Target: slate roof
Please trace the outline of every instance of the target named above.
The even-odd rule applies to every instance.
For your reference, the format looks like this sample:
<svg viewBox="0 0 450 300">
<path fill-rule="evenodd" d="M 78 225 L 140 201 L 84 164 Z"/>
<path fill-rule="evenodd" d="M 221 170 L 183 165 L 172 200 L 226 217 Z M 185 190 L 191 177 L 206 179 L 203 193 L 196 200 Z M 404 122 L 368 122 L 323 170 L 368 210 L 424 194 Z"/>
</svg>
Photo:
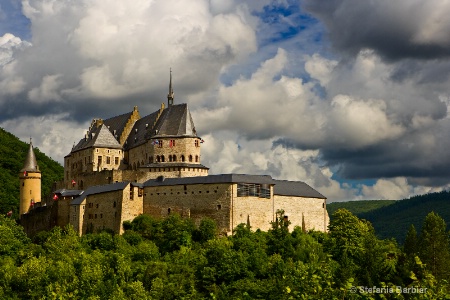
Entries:
<svg viewBox="0 0 450 300">
<path fill-rule="evenodd" d="M 155 127 L 158 132 L 152 137 L 154 138 L 166 136 L 186 136 L 197 137 L 197 135 L 193 121 L 189 110 L 187 104 L 179 104 L 177 105 L 172 105 L 165 109 L 161 115 Z"/>
<path fill-rule="evenodd" d="M 235 174 L 222 174 L 218 175 L 199 176 L 193 177 L 171 178 L 165 178 L 164 180 L 158 179 L 150 179 L 144 183 L 144 187 L 155 186 L 182 185 L 187 184 L 200 184 L 223 183 L 248 183 L 269 184 L 273 184 L 272 178 L 268 175 L 257 175 Z"/>
<path fill-rule="evenodd" d="M 275 184 L 274 189 L 274 195 L 293 196 L 299 196 L 313 198 L 326 199 L 326 197 L 321 194 L 317 191 L 305 183 L 300 181 L 273 180 L 274 184 Z"/>
<path fill-rule="evenodd" d="M 37 163 L 35 154 L 33 148 L 32 143 L 30 142 L 28 151 L 24 164 L 23 168 L 19 171 L 22 172 L 40 172 Z"/>
<path fill-rule="evenodd" d="M 325 199 L 327 198 L 305 183 L 300 181 L 296 181 L 274 180 L 270 175 L 258 175 L 236 174 L 221 174 L 219 175 L 214 175 L 178 178 L 164 178 L 150 179 L 144 183 L 144 187 L 166 186 L 175 185 L 202 184 L 225 183 L 245 183 L 266 184 L 270 184 L 274 185 L 274 195 L 295 196 L 313 198 Z"/>
<path fill-rule="evenodd" d="M 108 128 L 113 135 L 117 136 L 116 139 L 118 142 L 127 122 L 130 118 L 133 112 L 130 112 L 104 120 L 104 123 Z M 114 135 L 114 131 L 116 131 L 115 133 Z"/>
<path fill-rule="evenodd" d="M 80 140 L 78 144 L 72 149 L 72 152 L 92 147 L 100 147 L 120 149 L 123 147 L 119 143 L 115 138 L 112 133 L 107 127 L 108 126 L 104 123 L 97 127 L 96 125 L 92 126 L 86 137 Z"/>
<path fill-rule="evenodd" d="M 149 137 L 154 134 L 153 126 L 156 122 L 159 111 L 157 111 L 140 119 L 136 121 L 134 125 L 132 130 L 129 135 L 124 146 L 125 149 L 129 149 L 140 145 L 146 142 Z"/>
<path fill-rule="evenodd" d="M 87 196 L 102 193 L 115 191 L 119 190 L 123 190 L 130 182 L 117 182 L 119 183 L 115 183 L 103 185 L 94 186 L 90 187 L 86 190 L 78 197 L 71 201 L 71 205 L 79 205 L 85 200 Z"/>
<path fill-rule="evenodd" d="M 81 195 L 84 191 L 82 190 L 74 190 L 61 189 L 54 191 L 53 194 L 58 194 L 64 197 L 77 196 Z"/>
</svg>

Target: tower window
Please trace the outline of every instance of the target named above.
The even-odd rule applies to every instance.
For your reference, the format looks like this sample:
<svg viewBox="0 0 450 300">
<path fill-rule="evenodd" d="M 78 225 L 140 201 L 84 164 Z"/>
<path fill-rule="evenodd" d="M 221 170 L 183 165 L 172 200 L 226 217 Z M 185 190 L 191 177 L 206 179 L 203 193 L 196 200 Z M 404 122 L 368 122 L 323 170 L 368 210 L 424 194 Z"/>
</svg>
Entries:
<svg viewBox="0 0 450 300">
<path fill-rule="evenodd" d="M 197 154 L 195 157 L 195 162 L 198 162 L 199 160 L 199 158 Z"/>
<path fill-rule="evenodd" d="M 183 155 L 181 155 L 181 162 L 185 162 L 185 156 Z"/>
<path fill-rule="evenodd" d="M 199 140 L 196 139 L 194 143 L 195 143 L 195 147 L 199 147 Z"/>
<path fill-rule="evenodd" d="M 189 162 L 192 162 L 193 158 L 192 155 L 189 155 Z"/>
</svg>

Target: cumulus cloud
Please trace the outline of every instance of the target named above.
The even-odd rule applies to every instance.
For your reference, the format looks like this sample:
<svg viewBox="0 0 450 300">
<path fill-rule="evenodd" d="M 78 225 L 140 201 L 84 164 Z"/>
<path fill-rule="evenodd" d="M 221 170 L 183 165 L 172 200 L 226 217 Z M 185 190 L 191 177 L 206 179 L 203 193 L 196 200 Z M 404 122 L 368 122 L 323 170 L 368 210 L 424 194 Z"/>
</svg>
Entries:
<svg viewBox="0 0 450 300">
<path fill-rule="evenodd" d="M 426 3 L 381 1 L 363 2 L 353 0 L 307 1 L 303 6 L 326 25 L 333 45 L 341 52 L 330 52 L 319 22 L 303 13 L 296 1 L 244 1 L 240 0 L 180 2 L 139 0 L 130 2 L 116 1 L 22 0 L 23 13 L 30 21 L 32 39 L 27 42 L 11 33 L 0 36 L 0 125 L 25 140 L 32 134 L 36 145 L 59 161 L 82 136 L 92 118 L 106 118 L 129 111 L 138 104 L 141 116 L 156 110 L 167 94 L 169 67 L 173 68 L 176 103 L 188 102 L 197 128 L 206 141 L 202 149 L 202 163 L 210 167 L 212 173 L 238 173 L 271 174 L 274 178 L 305 181 L 332 200 L 379 198 L 403 198 L 415 193 L 439 190 L 447 187 L 450 180 L 450 142 L 447 136 L 450 126 L 447 110 L 450 105 L 450 63 L 448 59 L 447 4 L 433 0 Z M 349 179 L 371 179 L 375 184 L 345 183 Z"/>
<path fill-rule="evenodd" d="M 117 111 L 125 108 L 124 100 L 134 102 L 126 105 L 131 107 L 135 104 L 154 108 L 162 101 L 167 88 L 169 67 L 173 68 L 176 75 L 177 91 L 187 95 L 206 89 L 216 81 L 222 68 L 243 59 L 256 50 L 256 37 L 254 28 L 247 20 L 252 18 L 243 5 L 231 7 L 221 6 L 222 14 L 211 13 L 208 1 L 200 1 L 183 5 L 176 1 L 154 1 L 140 0 L 127 3 L 119 1 L 81 1 L 75 4 L 71 1 L 38 0 L 23 0 L 23 13 L 31 20 L 32 44 L 26 51 L 15 51 L 15 46 L 21 41 L 6 34 L 2 39 L 8 39 L 8 43 L 3 43 L 1 59 L 10 62 L 8 73 L 0 74 L 0 83 L 6 86 L 8 82 L 16 82 L 21 88 L 9 89 L 8 93 L 0 90 L 0 108 L 9 108 L 10 114 L 1 116 L 3 120 L 18 114 L 41 114 L 71 110 L 71 116 L 82 121 L 94 117 L 82 108 L 86 103 L 94 103 L 94 108 L 114 114 L 110 102 L 114 101 Z M 32 105 L 19 105 L 29 110 L 14 111 L 15 104 L 32 102 Z"/>
<path fill-rule="evenodd" d="M 418 0 L 410 1 L 392 1 L 388 0 L 376 1 L 341 0 L 306 0 L 303 7 L 324 22 L 328 30 L 332 42 L 337 49 L 355 55 L 364 49 L 372 49 L 388 60 L 397 60 L 406 58 L 433 59 L 437 57 L 448 57 L 450 53 L 450 43 L 448 39 L 450 32 L 450 21 L 447 16 L 450 12 L 450 2 L 438 0 L 422 1 Z"/>
</svg>

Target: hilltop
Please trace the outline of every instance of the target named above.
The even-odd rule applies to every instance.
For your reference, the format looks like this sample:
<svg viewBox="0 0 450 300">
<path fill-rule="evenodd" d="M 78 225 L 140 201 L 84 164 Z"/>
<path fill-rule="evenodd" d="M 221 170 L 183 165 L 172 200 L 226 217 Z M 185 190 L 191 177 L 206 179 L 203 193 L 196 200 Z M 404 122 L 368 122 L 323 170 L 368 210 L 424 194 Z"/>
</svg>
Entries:
<svg viewBox="0 0 450 300">
<path fill-rule="evenodd" d="M 371 222 L 375 229 L 377 236 L 381 238 L 395 238 L 399 243 L 403 243 L 406 234 L 411 224 L 413 224 L 418 232 L 420 232 L 424 218 L 429 213 L 433 211 L 442 217 L 447 222 L 447 229 L 450 229 L 450 192 L 446 191 L 415 196 L 410 198 L 397 201 L 389 200 L 377 200 L 355 201 L 330 203 L 327 208 L 331 218 L 333 212 L 339 208 L 346 208 L 360 218 L 365 219 Z"/>
<path fill-rule="evenodd" d="M 29 145 L 27 143 L 20 141 L 17 137 L 1 128 L 0 129 L 0 182 L 2 183 L 0 186 L 0 214 L 5 214 L 12 209 L 16 217 L 19 210 L 19 180 L 18 175 L 23 166 Z M 44 154 L 38 148 L 34 148 L 39 167 L 42 173 L 42 200 L 51 193 L 53 183 L 62 179 L 64 174 L 64 169 L 60 164 Z"/>
</svg>

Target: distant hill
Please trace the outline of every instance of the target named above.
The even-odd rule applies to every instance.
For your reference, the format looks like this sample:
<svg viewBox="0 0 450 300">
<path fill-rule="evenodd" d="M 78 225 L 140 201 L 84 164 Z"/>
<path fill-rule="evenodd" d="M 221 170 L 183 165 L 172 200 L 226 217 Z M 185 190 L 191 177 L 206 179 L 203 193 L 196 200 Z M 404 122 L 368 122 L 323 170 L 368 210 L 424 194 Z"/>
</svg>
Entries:
<svg viewBox="0 0 450 300">
<path fill-rule="evenodd" d="M 12 209 L 14 213 L 13 217 L 17 217 L 19 209 L 19 182 L 18 175 L 23 166 L 29 146 L 27 143 L 21 141 L 12 134 L 0 128 L 0 214 L 5 214 Z M 35 152 L 38 164 L 42 174 L 42 197 L 50 195 L 53 183 L 62 179 L 64 174 L 63 167 L 57 162 L 47 156 L 35 148 Z"/>
<path fill-rule="evenodd" d="M 446 221 L 448 231 L 450 228 L 450 192 L 444 191 L 443 192 L 433 193 L 411 197 L 411 198 L 398 201 L 379 200 L 365 201 L 355 201 L 331 203 L 327 205 L 327 209 L 330 215 L 339 208 L 346 208 L 360 218 L 365 219 L 371 222 L 375 229 L 377 236 L 381 238 L 395 238 L 399 243 L 403 243 L 406 234 L 411 224 L 413 224 L 418 232 L 420 232 L 424 218 L 429 213 L 433 211 L 439 215 Z"/>
<path fill-rule="evenodd" d="M 331 218 L 332 215 L 337 209 L 344 208 L 356 215 L 366 212 L 370 211 L 386 206 L 393 204 L 397 201 L 394 200 L 364 200 L 360 201 L 335 202 L 327 204 L 327 210 Z"/>
</svg>

